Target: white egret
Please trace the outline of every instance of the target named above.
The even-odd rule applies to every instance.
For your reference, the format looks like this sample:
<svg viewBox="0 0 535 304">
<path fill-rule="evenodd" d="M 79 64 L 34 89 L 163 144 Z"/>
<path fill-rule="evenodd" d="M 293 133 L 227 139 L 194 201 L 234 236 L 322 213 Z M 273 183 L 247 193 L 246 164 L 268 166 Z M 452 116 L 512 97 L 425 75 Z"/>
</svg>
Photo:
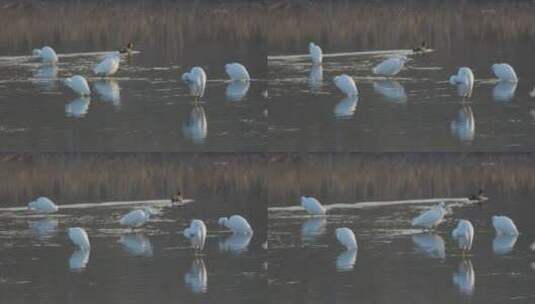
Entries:
<svg viewBox="0 0 535 304">
<path fill-rule="evenodd" d="M 404 66 L 405 62 L 406 62 L 408 61 L 407 57 L 403 56 L 395 56 L 385 60 L 373 68 L 372 71 L 374 74 L 386 76 L 393 76 L 399 73 Z"/>
<path fill-rule="evenodd" d="M 184 123 L 182 129 L 184 136 L 190 139 L 196 144 L 201 144 L 205 142 L 207 135 L 207 120 L 205 112 L 203 107 L 199 106 L 194 106 L 190 113 L 189 117 Z"/>
<path fill-rule="evenodd" d="M 127 234 L 123 234 L 118 241 L 123 247 L 130 255 L 134 256 L 153 257 L 153 249 L 152 245 L 150 241 L 147 237 L 142 234 L 132 233 Z"/>
<path fill-rule="evenodd" d="M 470 251 L 472 247 L 474 235 L 474 228 L 471 222 L 467 220 L 461 219 L 463 220 L 459 220 L 457 227 L 452 231 L 452 237 L 457 241 L 459 249 L 463 251 L 463 254 Z"/>
<path fill-rule="evenodd" d="M 472 295 L 474 291 L 475 285 L 475 273 L 474 269 L 470 260 L 463 260 L 459 263 L 457 272 L 454 273 L 452 278 L 453 282 L 462 294 L 467 295 Z"/>
<path fill-rule="evenodd" d="M 65 84 L 70 88 L 76 93 L 79 95 L 83 96 L 87 96 L 91 94 L 91 92 L 88 84 L 86 80 L 83 76 L 77 75 L 76 75 L 69 78 L 65 79 Z"/>
<path fill-rule="evenodd" d="M 337 88 L 341 90 L 342 92 L 348 96 L 354 96 L 359 94 L 358 90 L 354 81 L 353 78 L 348 75 L 344 74 L 337 76 L 334 78 L 334 82 Z"/>
<path fill-rule="evenodd" d="M 77 248 L 71 255 L 69 259 L 69 268 L 71 271 L 78 272 L 83 270 L 87 265 L 89 261 L 90 255 L 90 250 L 88 249 L 83 249 Z"/>
<path fill-rule="evenodd" d="M 498 64 L 493 64 L 491 68 L 494 74 L 499 80 L 500 81 L 510 82 L 514 83 L 518 82 L 518 78 L 514 69 L 512 66 L 506 63 L 496 63 Z"/>
<path fill-rule="evenodd" d="M 72 227 L 68 229 L 68 235 L 73 244 L 79 248 L 80 249 L 85 250 L 89 250 L 90 248 L 90 244 L 87 232 L 82 228 L 80 227 Z"/>
<path fill-rule="evenodd" d="M 206 240 L 207 228 L 203 221 L 198 219 L 191 220 L 190 226 L 183 231 L 184 236 L 189 239 L 193 248 L 198 251 L 202 251 L 204 248 Z"/>
<path fill-rule="evenodd" d="M 235 234 L 253 234 L 253 231 L 247 220 L 243 217 L 239 215 L 232 215 L 230 218 L 224 217 L 219 218 L 218 223 L 218 224 L 223 226 L 229 229 Z"/>
<path fill-rule="evenodd" d="M 225 65 L 225 71 L 229 77 L 231 81 L 248 81 L 250 80 L 250 76 L 245 66 L 239 63 L 230 63 Z"/>
<path fill-rule="evenodd" d="M 36 58 L 40 59 L 42 62 L 47 63 L 53 64 L 57 62 L 58 62 L 58 57 L 56 53 L 51 47 L 47 46 L 46 46 L 41 49 L 34 49 L 33 52 L 33 56 Z"/>
<path fill-rule="evenodd" d="M 181 79 L 188 84 L 192 95 L 198 97 L 202 97 L 204 94 L 207 78 L 205 71 L 202 67 L 193 67 L 190 71 L 183 74 Z"/>
<path fill-rule="evenodd" d="M 358 248 L 357 241 L 354 232 L 350 229 L 346 227 L 341 227 L 343 228 L 337 228 L 335 232 L 336 237 L 340 244 L 344 246 L 347 250 L 357 250 Z"/>
<path fill-rule="evenodd" d="M 309 215 L 324 215 L 326 212 L 326 210 L 316 198 L 312 197 L 310 197 L 302 196 L 300 200 L 301 200 L 301 205 Z"/>
<path fill-rule="evenodd" d="M 442 201 L 440 204 L 429 209 L 413 219 L 411 224 L 414 226 L 421 227 L 425 229 L 431 229 L 438 225 L 443 219 L 446 214 L 445 204 Z"/>
<path fill-rule="evenodd" d="M 190 271 L 184 275 L 184 279 L 186 284 L 191 291 L 198 294 L 207 292 L 208 283 L 207 281 L 208 279 L 206 267 L 204 261 L 200 258 L 195 258 L 192 263 Z"/>
<path fill-rule="evenodd" d="M 54 213 L 58 211 L 60 209 L 59 208 L 53 201 L 48 198 L 44 197 L 40 197 L 35 200 L 28 203 L 28 209 L 34 212 L 44 214 Z"/>
<path fill-rule="evenodd" d="M 139 209 L 131 211 L 122 217 L 119 221 L 121 225 L 130 227 L 131 229 L 143 226 L 150 218 L 150 215 L 153 213 L 151 209 L 147 207 L 143 209 Z"/>
<path fill-rule="evenodd" d="M 112 53 L 112 54 L 105 56 L 98 64 L 94 66 L 93 71 L 95 75 L 100 76 L 109 76 L 114 74 L 118 71 L 120 63 L 120 57 L 119 53 Z"/>
<path fill-rule="evenodd" d="M 516 226 L 513 221 L 509 217 L 505 216 L 492 216 L 492 223 L 497 235 L 510 235 L 514 236 L 519 234 L 519 232 Z"/>
<path fill-rule="evenodd" d="M 322 50 L 319 46 L 312 42 L 310 42 L 309 45 L 309 54 L 313 64 L 316 65 L 320 65 L 322 62 Z"/>
</svg>

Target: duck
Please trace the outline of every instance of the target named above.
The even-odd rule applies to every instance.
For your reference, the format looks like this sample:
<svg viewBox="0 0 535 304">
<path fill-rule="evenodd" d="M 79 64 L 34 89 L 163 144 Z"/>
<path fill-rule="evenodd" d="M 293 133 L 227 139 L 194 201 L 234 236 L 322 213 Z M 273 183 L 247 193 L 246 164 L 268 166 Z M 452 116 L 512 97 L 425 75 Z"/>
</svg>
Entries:
<svg viewBox="0 0 535 304">
<path fill-rule="evenodd" d="M 488 200 L 488 197 L 484 196 L 484 193 L 482 189 L 480 189 L 477 195 L 475 194 L 471 194 L 468 196 L 468 200 L 473 201 L 475 201 L 479 203 L 483 202 Z"/>
<path fill-rule="evenodd" d="M 172 195 L 171 198 L 171 202 L 174 203 L 179 203 L 179 204 L 183 203 L 183 197 L 181 193 L 181 191 L 177 191 L 177 193 Z"/>
<path fill-rule="evenodd" d="M 130 56 L 132 53 L 134 44 L 132 43 L 134 42 L 129 42 L 126 46 L 119 49 L 118 52 L 122 54 L 128 54 Z"/>
<path fill-rule="evenodd" d="M 418 46 L 413 48 L 412 51 L 415 53 L 424 53 L 428 51 L 429 49 L 426 41 L 422 41 L 422 43 Z"/>
</svg>

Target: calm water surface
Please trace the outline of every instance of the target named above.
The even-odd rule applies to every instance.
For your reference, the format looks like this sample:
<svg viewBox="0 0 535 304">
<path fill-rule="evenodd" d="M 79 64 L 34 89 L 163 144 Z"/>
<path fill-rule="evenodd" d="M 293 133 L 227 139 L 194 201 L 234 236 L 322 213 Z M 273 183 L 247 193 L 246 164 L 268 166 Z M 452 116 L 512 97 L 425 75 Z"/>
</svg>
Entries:
<svg viewBox="0 0 535 304">
<path fill-rule="evenodd" d="M 533 12 L 533 6 L 472 5 L 462 6 L 439 4 L 434 7 L 429 6 L 377 5 L 318 5 L 309 9 L 279 13 L 290 20 L 278 23 L 277 28 L 287 27 L 289 31 L 270 37 L 268 62 L 270 83 L 269 90 L 270 96 L 268 126 L 269 149 L 277 151 L 532 151 L 535 145 L 532 134 L 535 129 L 533 89 L 535 84 L 535 70 L 525 63 L 531 62 L 531 39 L 534 29 L 527 20 L 527 12 Z M 392 78 L 377 77 L 370 71 L 373 67 L 392 54 L 404 54 L 423 40 L 427 41 L 435 51 L 424 55 L 409 55 L 410 60 L 399 74 Z M 458 88 L 448 83 L 448 78 L 462 66 L 468 66 L 474 71 L 476 82 L 470 98 L 462 98 Z M 514 66 L 520 79 L 518 85 L 496 82 L 489 67 L 495 62 L 507 62 Z M 354 78 L 360 92 L 359 98 L 346 98 L 334 85 L 332 78 L 343 73 L 350 75 Z M 324 55 L 354 52 L 356 54 L 332 57 L 325 56 L 322 66 L 312 66 L 307 56 L 289 56 L 307 54 L 309 41 L 314 41 L 323 48 Z M 387 55 L 380 53 L 386 50 L 400 50 Z M 491 19 L 497 26 L 490 26 Z"/>
</svg>

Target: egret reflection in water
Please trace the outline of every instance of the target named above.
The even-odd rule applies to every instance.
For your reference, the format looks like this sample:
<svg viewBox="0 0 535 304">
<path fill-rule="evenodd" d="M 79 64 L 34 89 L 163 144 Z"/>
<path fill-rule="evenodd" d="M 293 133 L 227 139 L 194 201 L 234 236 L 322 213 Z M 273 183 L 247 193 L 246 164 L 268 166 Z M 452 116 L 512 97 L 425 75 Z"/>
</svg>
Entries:
<svg viewBox="0 0 535 304">
<path fill-rule="evenodd" d="M 473 295 L 475 287 L 475 274 L 473 266 L 470 260 L 468 259 L 465 260 L 463 259 L 458 266 L 457 272 L 454 272 L 452 278 L 453 282 L 460 292 L 461 294 L 468 295 Z"/>
<path fill-rule="evenodd" d="M 121 103 L 120 96 L 120 88 L 116 80 L 110 79 L 105 80 L 101 80 L 94 83 L 93 86 L 95 91 L 98 95 L 101 100 L 110 103 L 116 107 L 120 107 Z"/>
<path fill-rule="evenodd" d="M 43 65 L 36 69 L 33 75 L 34 83 L 40 86 L 45 90 L 49 91 L 55 88 L 57 83 L 56 80 L 58 72 L 58 67 L 55 65 Z"/>
<path fill-rule="evenodd" d="M 496 102 L 505 103 L 511 102 L 514 97 L 517 86 L 517 83 L 502 81 L 498 83 L 497 83 L 492 92 L 493 97 Z"/>
<path fill-rule="evenodd" d="M 203 107 L 199 105 L 195 105 L 191 111 L 187 121 L 183 125 L 182 129 L 184 136 L 192 140 L 195 144 L 200 144 L 204 143 L 207 136 L 207 121 L 205 112 Z"/>
<path fill-rule="evenodd" d="M 464 142 L 470 142 L 474 140 L 475 136 L 475 121 L 472 109 L 468 106 L 463 106 L 458 112 L 456 118 L 451 122 L 450 127 L 452 134 L 460 140 Z"/>
<path fill-rule="evenodd" d="M 412 242 L 417 246 L 417 251 L 431 258 L 435 258 L 444 259 L 446 256 L 445 248 L 445 244 L 443 238 L 437 234 L 428 232 L 423 233 L 412 235 Z"/>
<path fill-rule="evenodd" d="M 339 254 L 336 260 L 336 267 L 338 271 L 349 271 L 353 269 L 356 262 L 357 256 L 357 250 L 355 249 L 349 249 Z"/>
<path fill-rule="evenodd" d="M 226 90 L 226 98 L 231 101 L 239 101 L 243 99 L 246 95 L 249 89 L 250 85 L 250 81 L 242 81 L 236 80 L 238 81 L 232 81 L 227 85 Z"/>
<path fill-rule="evenodd" d="M 89 249 L 85 249 L 77 248 L 72 254 L 69 259 L 69 267 L 71 271 L 77 271 L 75 272 L 81 271 L 85 269 L 89 261 L 90 254 L 90 250 Z"/>
<path fill-rule="evenodd" d="M 403 103 L 407 101 L 407 96 L 404 87 L 398 82 L 394 80 L 380 80 L 373 83 L 373 87 L 375 92 L 381 94 L 385 98 L 390 101 L 398 103 Z"/>
<path fill-rule="evenodd" d="M 252 234 L 232 234 L 232 235 L 220 240 L 219 243 L 219 250 L 223 252 L 228 252 L 232 254 L 240 254 L 246 251 L 250 242 L 252 238 Z"/>
<path fill-rule="evenodd" d="M 358 102 L 359 98 L 358 95 L 349 95 L 351 96 L 347 96 L 340 101 L 335 107 L 333 111 L 336 118 L 339 119 L 347 119 L 352 117 L 356 109 Z"/>
<path fill-rule="evenodd" d="M 58 220 L 57 219 L 47 218 L 43 218 L 36 221 L 32 221 L 28 222 L 28 224 L 30 228 L 39 240 L 43 240 L 51 237 L 56 233 L 58 224 Z"/>
<path fill-rule="evenodd" d="M 147 237 L 142 234 L 136 233 L 128 233 L 130 234 L 125 234 L 121 236 L 119 242 L 123 247 L 130 255 L 136 256 L 153 257 L 153 249 L 152 245 L 150 241 Z"/>
<path fill-rule="evenodd" d="M 316 218 L 311 218 L 307 220 L 302 224 L 301 229 L 301 234 L 303 241 L 312 241 L 318 236 L 325 233 L 327 220 L 325 217 L 314 217 Z"/>
<path fill-rule="evenodd" d="M 495 237 L 492 244 L 493 252 L 497 255 L 505 255 L 511 252 L 513 249 L 517 240 L 518 236 L 516 235 L 510 235 L 500 234 Z"/>
<path fill-rule="evenodd" d="M 192 263 L 190 271 L 184 275 L 184 280 L 187 287 L 194 293 L 206 293 L 207 291 L 208 283 L 207 272 L 205 264 L 202 258 L 195 258 Z"/>
<path fill-rule="evenodd" d="M 321 89 L 323 82 L 323 67 L 320 65 L 313 65 L 311 68 L 308 80 L 308 82 L 311 93 L 318 93 Z"/>
<path fill-rule="evenodd" d="M 65 105 L 65 112 L 67 117 L 71 117 L 80 118 L 85 116 L 89 110 L 90 100 L 88 97 L 80 97 Z"/>
</svg>

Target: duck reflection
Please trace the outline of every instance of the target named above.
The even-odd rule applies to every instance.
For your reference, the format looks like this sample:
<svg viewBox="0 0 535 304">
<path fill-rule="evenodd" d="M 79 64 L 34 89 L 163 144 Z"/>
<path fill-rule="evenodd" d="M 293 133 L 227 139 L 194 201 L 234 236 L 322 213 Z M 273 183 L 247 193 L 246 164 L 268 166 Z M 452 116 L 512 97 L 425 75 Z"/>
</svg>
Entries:
<svg viewBox="0 0 535 304">
<path fill-rule="evenodd" d="M 208 284 L 207 279 L 207 272 L 205 264 L 202 258 L 197 257 L 193 260 L 191 268 L 189 272 L 184 275 L 185 285 L 194 293 L 206 293 Z"/>
<path fill-rule="evenodd" d="M 43 218 L 36 221 L 27 222 L 30 228 L 38 239 L 40 240 L 44 240 L 53 236 L 56 232 L 58 224 L 58 219 Z"/>
<path fill-rule="evenodd" d="M 71 271 L 80 272 L 78 271 L 83 271 L 86 267 L 89 261 L 90 253 L 90 249 L 85 249 L 77 248 L 70 257 L 69 260 L 69 267 Z"/>
<path fill-rule="evenodd" d="M 103 80 L 98 81 L 93 84 L 94 89 L 102 101 L 108 102 L 112 104 L 112 105 L 116 107 L 120 107 L 121 103 L 120 96 L 120 88 L 118 84 L 115 80 L 111 79 Z"/>
<path fill-rule="evenodd" d="M 311 218 L 307 220 L 302 224 L 301 229 L 301 234 L 303 241 L 313 241 L 318 236 L 325 233 L 327 221 L 325 217 L 320 217 L 322 218 Z"/>
<path fill-rule="evenodd" d="M 518 236 L 516 235 L 508 235 L 500 234 L 495 237 L 493 241 L 493 252 L 497 255 L 505 255 L 511 252 L 513 249 L 517 240 Z"/>
<path fill-rule="evenodd" d="M 323 76 L 323 67 L 320 65 L 313 65 L 311 68 L 308 80 L 309 86 L 311 93 L 315 93 L 314 94 L 319 92 L 322 86 Z"/>
<path fill-rule="evenodd" d="M 347 250 L 338 255 L 336 262 L 336 267 L 338 271 L 349 271 L 353 269 L 356 262 L 357 254 L 357 250 L 355 249 L 351 249 L 353 250 Z"/>
<path fill-rule="evenodd" d="M 219 241 L 219 250 L 223 252 L 228 252 L 232 254 L 236 254 L 237 255 L 247 251 L 248 246 L 252 238 L 252 234 L 234 234 L 230 236 L 223 239 Z"/>
<path fill-rule="evenodd" d="M 205 112 L 202 106 L 196 105 L 191 111 L 188 120 L 184 124 L 182 129 L 184 136 L 190 139 L 196 144 L 200 144 L 204 143 L 207 136 L 207 121 Z"/>
<path fill-rule="evenodd" d="M 435 258 L 444 259 L 446 255 L 445 252 L 445 244 L 443 238 L 438 235 L 438 234 L 427 232 L 413 235 L 412 238 L 413 243 L 417 246 L 417 251 L 431 258 Z"/>
<path fill-rule="evenodd" d="M 81 118 L 85 116 L 87 114 L 89 107 L 90 103 L 90 99 L 87 97 L 80 97 L 76 99 L 65 105 L 65 112 L 67 117 Z"/>
<path fill-rule="evenodd" d="M 250 82 L 248 81 L 232 81 L 227 85 L 226 90 L 226 96 L 227 100 L 232 101 L 239 101 L 243 99 L 246 95 L 248 91 L 250 86 Z"/>
<path fill-rule="evenodd" d="M 492 92 L 494 100 L 497 102 L 503 103 L 507 103 L 511 101 L 514 97 L 515 92 L 517 87 L 517 83 L 502 81 L 501 81 L 494 87 Z"/>
<path fill-rule="evenodd" d="M 356 109 L 356 107 L 358 103 L 359 97 L 357 96 L 347 96 L 341 100 L 335 107 L 334 110 L 334 114 L 337 119 L 347 119 L 352 117 Z"/>
<path fill-rule="evenodd" d="M 394 80 L 381 80 L 373 82 L 373 87 L 375 92 L 380 94 L 388 100 L 394 102 L 398 103 L 402 103 L 407 101 L 407 96 L 405 92 L 404 87 L 398 82 Z"/>
<path fill-rule="evenodd" d="M 473 295 L 475 286 L 475 274 L 473 266 L 470 260 L 466 259 L 461 261 L 458 266 L 457 272 L 454 273 L 452 278 L 454 283 L 460 292 L 461 294 L 468 295 Z"/>
<path fill-rule="evenodd" d="M 151 243 L 149 239 L 145 235 L 137 233 L 131 233 L 127 234 L 123 234 L 120 238 L 119 242 L 123 247 L 130 255 L 134 256 L 153 257 L 153 248 Z"/>
<path fill-rule="evenodd" d="M 475 137 L 475 121 L 472 109 L 468 106 L 463 106 L 459 111 L 455 119 L 451 122 L 450 127 L 452 134 L 460 140 L 464 142 L 471 142 Z"/>
</svg>

